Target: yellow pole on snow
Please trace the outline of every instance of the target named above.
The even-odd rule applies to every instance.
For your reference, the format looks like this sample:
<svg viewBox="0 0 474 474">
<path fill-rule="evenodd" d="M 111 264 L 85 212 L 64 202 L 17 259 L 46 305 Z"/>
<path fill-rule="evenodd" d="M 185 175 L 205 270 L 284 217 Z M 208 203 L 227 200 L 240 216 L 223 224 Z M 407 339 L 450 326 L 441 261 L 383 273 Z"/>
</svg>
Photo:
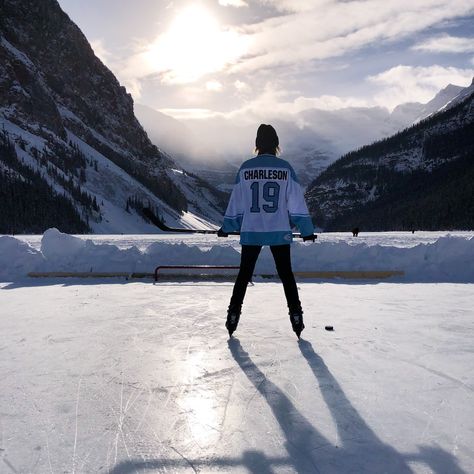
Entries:
<svg viewBox="0 0 474 474">
<path fill-rule="evenodd" d="M 295 277 L 301 278 L 326 279 L 333 279 L 337 278 L 348 279 L 384 279 L 396 276 L 404 276 L 404 271 L 394 270 L 375 271 L 363 270 L 361 271 L 316 271 L 294 272 Z"/>
</svg>

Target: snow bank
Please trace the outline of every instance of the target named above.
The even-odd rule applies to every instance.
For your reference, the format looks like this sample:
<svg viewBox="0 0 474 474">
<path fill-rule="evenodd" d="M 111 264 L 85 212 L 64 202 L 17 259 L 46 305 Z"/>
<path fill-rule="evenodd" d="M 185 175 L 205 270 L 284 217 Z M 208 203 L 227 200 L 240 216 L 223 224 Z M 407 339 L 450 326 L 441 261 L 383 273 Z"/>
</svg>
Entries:
<svg viewBox="0 0 474 474">
<path fill-rule="evenodd" d="M 5 236 L 0 238 L 0 280 L 9 281 L 25 276 L 29 271 L 126 272 L 153 272 L 157 265 L 186 264 L 221 264 L 238 265 L 241 254 L 224 240 L 206 248 L 193 244 L 180 242 L 158 241 L 141 251 L 136 247 L 121 249 L 115 245 L 102 244 L 61 233 L 56 229 L 48 229 L 42 238 L 40 251 L 17 239 Z M 401 270 L 405 272 L 404 281 L 474 282 L 474 237 L 455 237 L 447 235 L 439 238 L 434 243 L 422 244 L 411 247 L 400 247 L 384 245 L 370 245 L 352 240 L 348 241 L 306 243 L 296 242 L 293 246 L 293 267 L 295 271 L 364 270 Z M 257 264 L 256 273 L 276 273 L 269 248 L 264 248 Z"/>
<path fill-rule="evenodd" d="M 97 272 L 103 271 L 110 272 L 129 272 L 140 271 L 142 263 L 143 255 L 135 246 L 127 249 L 120 249 L 116 246 L 107 244 L 96 245 L 90 240 L 85 240 L 66 234 L 61 233 L 56 229 L 49 229 L 43 236 L 41 243 L 41 253 L 45 257 L 45 261 L 40 271 Z"/>
<path fill-rule="evenodd" d="M 0 236 L 0 281 L 10 281 L 24 276 L 30 271 L 34 271 L 42 265 L 45 261 L 42 253 L 32 248 L 26 243 L 12 237 L 6 236 Z"/>
<path fill-rule="evenodd" d="M 434 243 L 422 244 L 411 247 L 394 247 L 377 245 L 357 244 L 342 242 L 326 242 L 306 248 L 302 245 L 295 246 L 293 253 L 293 265 L 295 269 L 302 270 L 400 270 L 405 272 L 405 279 L 409 281 L 439 281 L 462 282 L 474 282 L 474 238 L 453 237 L 448 235 L 437 239 Z"/>
</svg>

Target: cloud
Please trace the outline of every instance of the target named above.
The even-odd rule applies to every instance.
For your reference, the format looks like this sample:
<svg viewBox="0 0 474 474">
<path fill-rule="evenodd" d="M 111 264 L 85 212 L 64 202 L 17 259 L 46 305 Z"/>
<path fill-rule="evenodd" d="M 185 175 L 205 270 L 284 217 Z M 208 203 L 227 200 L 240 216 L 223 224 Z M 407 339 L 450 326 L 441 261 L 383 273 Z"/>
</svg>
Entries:
<svg viewBox="0 0 474 474">
<path fill-rule="evenodd" d="M 234 86 L 238 91 L 242 91 L 248 89 L 248 84 L 240 80 L 236 80 L 235 82 L 234 80 Z"/>
<path fill-rule="evenodd" d="M 431 38 L 423 42 L 417 44 L 411 49 L 431 52 L 460 53 L 467 53 L 474 52 L 474 38 L 462 37 L 456 37 L 447 34 Z"/>
<path fill-rule="evenodd" d="M 124 77 L 121 81 L 127 90 L 132 96 L 135 100 L 141 99 L 142 87 L 143 89 L 142 84 L 140 79 L 138 78 L 130 78 Z"/>
<path fill-rule="evenodd" d="M 297 112 L 310 109 L 328 110 L 336 110 L 355 107 L 368 107 L 371 105 L 367 100 L 353 97 L 343 97 L 332 95 L 323 95 L 318 97 L 298 97 L 294 102 L 295 108 Z"/>
<path fill-rule="evenodd" d="M 112 54 L 107 50 L 104 44 L 102 39 L 96 39 L 90 41 L 90 46 L 91 46 L 95 54 L 106 66 L 112 57 Z"/>
<path fill-rule="evenodd" d="M 222 83 L 216 80 L 206 81 L 206 89 L 210 91 L 218 92 L 222 90 L 223 88 L 223 87 Z"/>
<path fill-rule="evenodd" d="M 246 47 L 246 39 L 235 30 L 222 28 L 215 17 L 208 11 L 202 7 L 195 5 L 181 10 L 177 15 L 167 30 L 159 35 L 151 42 L 141 45 L 136 54 L 129 58 L 123 74 L 129 77 L 138 78 L 153 74 L 159 75 L 162 83 L 169 84 L 184 84 L 194 82 L 206 75 L 221 71 L 227 64 L 232 63 L 245 53 Z"/>
<path fill-rule="evenodd" d="M 217 79 L 221 84 L 233 83 L 240 95 L 245 96 L 250 89 L 240 84 L 252 84 L 252 91 L 261 87 L 261 77 L 269 78 L 275 67 L 283 67 L 294 76 L 304 68 L 313 68 L 312 61 L 324 61 L 343 56 L 349 61 L 351 53 L 374 44 L 378 46 L 383 42 L 395 42 L 414 35 L 437 24 L 474 13 L 474 2 L 466 0 L 383 0 L 340 1 L 336 0 L 257 0 L 246 5 L 254 14 L 275 10 L 269 18 L 253 23 L 245 24 L 238 27 L 220 24 L 212 13 L 199 4 L 180 10 L 174 20 L 154 40 L 143 42 L 133 55 L 113 69 L 136 98 L 140 94 L 142 79 L 155 75 L 164 85 L 187 84 L 202 80 L 210 82 Z M 328 96 L 301 98 L 300 103 L 313 101 L 319 108 L 343 107 L 352 103 L 359 104 L 355 98 Z M 450 36 L 444 35 L 414 46 L 421 50 L 443 44 L 445 48 Z M 404 97 L 427 97 L 429 87 L 419 87 L 413 95 L 401 87 L 396 100 L 400 100 Z M 221 0 L 220 5 L 235 6 L 248 3 L 242 0 Z M 464 47 L 466 38 L 449 39 L 457 48 Z M 385 84 L 385 89 L 396 86 Z"/>
<path fill-rule="evenodd" d="M 123 60 L 120 60 L 107 49 L 102 39 L 96 39 L 89 42 L 95 54 L 102 62 L 105 65 L 114 72 L 120 81 L 132 95 L 135 99 L 140 99 L 142 87 L 140 76 L 142 75 L 136 73 L 143 66 L 140 64 L 135 64 L 136 68 L 135 70 L 129 67 L 129 60 L 124 64 Z"/>
<path fill-rule="evenodd" d="M 402 103 L 411 102 L 418 102 L 425 103 L 432 99 L 439 91 L 450 83 L 462 86 L 468 86 L 471 82 L 474 75 L 474 67 L 465 69 L 435 65 L 427 67 L 418 67 L 399 65 L 375 75 L 367 77 L 367 82 L 372 85 L 372 94 L 366 98 L 333 95 L 305 96 L 298 93 L 285 90 L 277 82 L 267 82 L 260 94 L 245 101 L 242 107 L 227 114 L 226 117 L 247 121 L 268 117 L 294 119 L 302 112 L 310 110 L 316 110 L 333 111 L 343 109 L 365 107 L 383 107 L 391 109 Z"/>
<path fill-rule="evenodd" d="M 294 12 L 304 12 L 313 10 L 316 8 L 321 8 L 329 6 L 332 4 L 337 3 L 332 0 L 314 0 L 310 1 L 306 0 L 260 0 L 261 3 L 273 6 L 276 9 L 281 12 L 285 12 L 289 13 Z"/>
<path fill-rule="evenodd" d="M 305 61 L 326 59 L 341 56 L 350 52 L 381 41 L 396 41 L 421 31 L 438 23 L 474 12 L 474 3 L 463 0 L 424 0 L 423 2 L 410 0 L 366 0 L 346 2 L 331 0 L 312 2 L 281 0 L 261 0 L 266 4 L 270 4 L 286 13 L 243 28 L 249 39 L 248 54 L 232 68 L 232 72 L 249 72 L 275 66 L 298 64 Z"/>
<path fill-rule="evenodd" d="M 222 114 L 209 109 L 203 108 L 183 108 L 185 109 L 177 108 L 162 108 L 164 109 L 159 109 L 159 111 L 174 118 L 178 120 L 209 119 L 215 117 L 222 116 Z"/>
<path fill-rule="evenodd" d="M 474 3 L 464 0 L 425 0 L 421 1 L 405 0 L 365 0 L 345 2 L 334 0 L 260 0 L 260 3 L 272 6 L 280 12 L 260 22 L 244 25 L 238 28 L 220 25 L 210 11 L 196 5 L 180 11 L 165 31 L 151 41 L 144 43 L 136 53 L 128 59 L 119 74 L 130 80 L 137 80 L 151 74 L 157 74 L 163 83 L 174 84 L 195 82 L 207 74 L 221 74 L 250 73 L 284 65 L 300 67 L 305 62 L 339 57 L 369 45 L 383 41 L 395 41 L 423 30 L 440 22 L 474 13 Z M 221 4 L 237 6 L 246 3 L 241 0 L 221 0 Z"/>
<path fill-rule="evenodd" d="M 425 103 L 432 99 L 434 95 L 449 84 L 453 84 L 463 86 L 467 86 L 471 83 L 474 72 L 474 68 L 464 69 L 435 65 L 427 67 L 418 67 L 399 65 L 388 70 L 376 75 L 368 77 L 368 81 L 377 86 L 383 88 L 380 92 L 375 94 L 374 99 L 376 103 L 393 108 L 397 105 L 408 102 L 418 102 Z"/>
<path fill-rule="evenodd" d="M 244 105 L 238 109 L 226 114 L 227 118 L 239 120 L 245 123 L 247 122 L 252 123 L 257 119 L 280 119 L 297 120 L 297 116 L 302 112 L 315 109 L 329 111 L 355 107 L 368 107 L 372 105 L 368 100 L 351 97 L 343 97 L 331 95 L 324 95 L 312 97 L 308 97 L 287 91 L 279 87 L 276 83 L 268 82 L 264 87 L 260 94 L 244 102 Z"/>
<path fill-rule="evenodd" d="M 222 6 L 230 6 L 239 8 L 240 7 L 248 7 L 248 3 L 246 1 L 242 0 L 219 0 L 218 3 Z"/>
</svg>

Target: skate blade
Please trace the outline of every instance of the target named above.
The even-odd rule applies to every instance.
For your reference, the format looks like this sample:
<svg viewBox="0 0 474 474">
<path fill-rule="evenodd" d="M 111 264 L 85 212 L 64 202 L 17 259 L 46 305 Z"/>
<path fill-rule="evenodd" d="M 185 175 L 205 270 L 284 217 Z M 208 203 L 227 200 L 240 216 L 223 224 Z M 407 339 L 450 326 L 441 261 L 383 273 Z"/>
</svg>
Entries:
<svg viewBox="0 0 474 474">
<path fill-rule="evenodd" d="M 294 329 L 296 328 L 293 329 L 299 341 L 300 339 L 300 337 L 302 332 L 305 327 L 303 323 L 302 327 L 298 328 Z"/>
</svg>

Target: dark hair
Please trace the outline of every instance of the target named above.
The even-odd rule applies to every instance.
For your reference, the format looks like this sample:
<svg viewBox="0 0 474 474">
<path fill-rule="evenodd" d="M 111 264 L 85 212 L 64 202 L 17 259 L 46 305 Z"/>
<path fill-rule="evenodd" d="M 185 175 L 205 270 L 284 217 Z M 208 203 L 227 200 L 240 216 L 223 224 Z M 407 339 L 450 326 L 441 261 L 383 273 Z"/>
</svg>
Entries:
<svg viewBox="0 0 474 474">
<path fill-rule="evenodd" d="M 277 134 L 273 126 L 266 124 L 261 124 L 258 129 L 255 144 L 255 151 L 258 152 L 258 155 L 265 154 L 269 154 L 276 155 L 280 151 L 279 146 L 279 139 Z"/>
</svg>

